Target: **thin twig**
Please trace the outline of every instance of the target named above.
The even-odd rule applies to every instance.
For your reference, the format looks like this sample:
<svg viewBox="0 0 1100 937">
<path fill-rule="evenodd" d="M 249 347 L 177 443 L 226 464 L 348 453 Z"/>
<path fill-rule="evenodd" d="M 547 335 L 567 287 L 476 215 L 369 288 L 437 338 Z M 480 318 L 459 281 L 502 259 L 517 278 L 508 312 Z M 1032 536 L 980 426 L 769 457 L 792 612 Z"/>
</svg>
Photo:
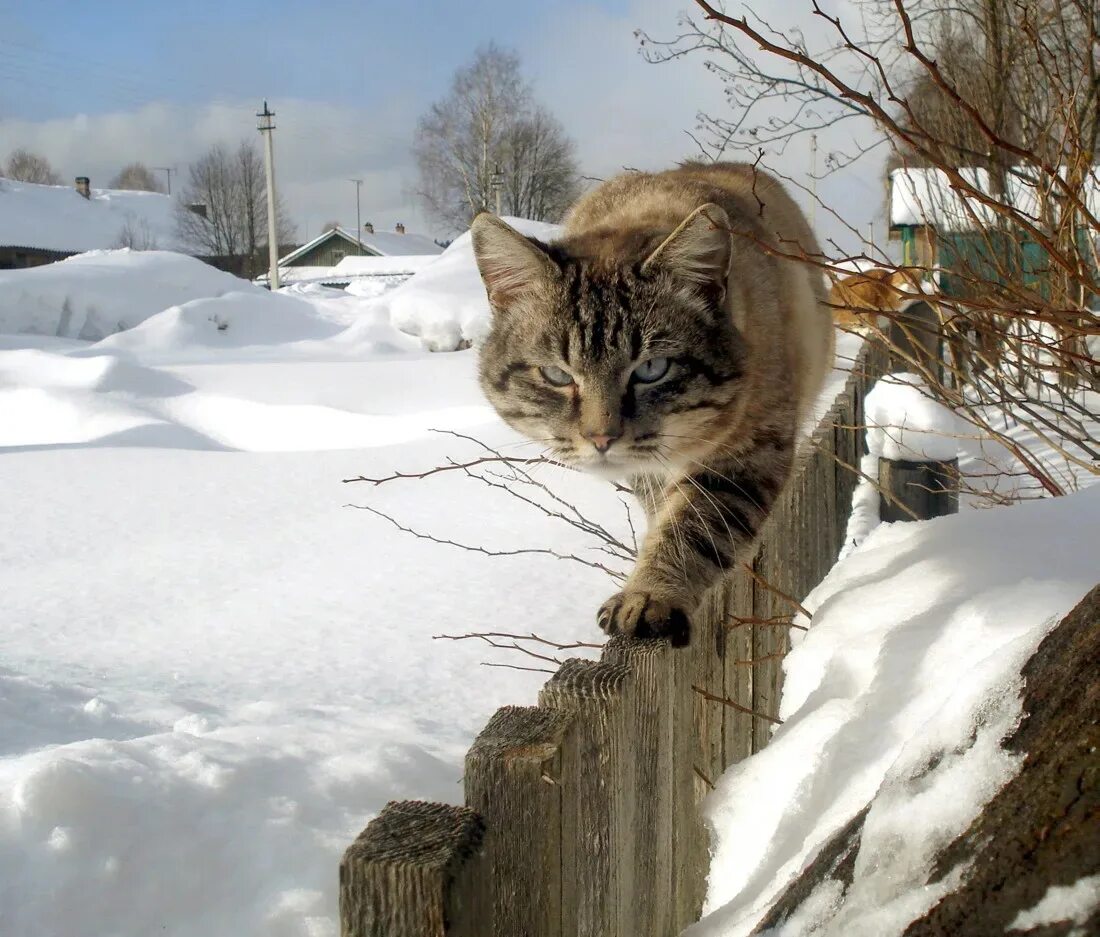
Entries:
<svg viewBox="0 0 1100 937">
<path fill-rule="evenodd" d="M 753 710 L 725 697 L 712 694 L 693 684 L 692 689 L 706 699 L 715 702 L 721 703 L 742 713 L 756 717 L 777 725 L 782 725 L 782 720 L 772 716 Z"/>
</svg>

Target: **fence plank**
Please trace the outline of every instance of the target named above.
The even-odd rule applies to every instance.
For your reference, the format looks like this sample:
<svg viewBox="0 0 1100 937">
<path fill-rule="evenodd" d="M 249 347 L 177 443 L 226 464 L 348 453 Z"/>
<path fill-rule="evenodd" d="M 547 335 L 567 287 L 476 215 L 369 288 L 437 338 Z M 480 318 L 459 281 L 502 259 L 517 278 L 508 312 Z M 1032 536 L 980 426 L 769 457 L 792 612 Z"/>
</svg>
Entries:
<svg viewBox="0 0 1100 937">
<path fill-rule="evenodd" d="M 476 937 L 482 932 L 478 924 L 476 902 L 472 900 L 482 873 L 480 852 L 485 828 L 480 817 L 468 808 L 415 801 L 390 802 L 344 853 L 339 872 L 341 937 Z"/>
<path fill-rule="evenodd" d="M 465 770 L 466 803 L 483 817 L 486 827 L 484 847 L 489 885 L 482 911 L 485 937 L 566 937 L 561 920 L 562 868 L 562 760 L 574 717 L 573 713 L 533 707 L 504 707 L 494 714 L 467 754 Z"/>
<path fill-rule="evenodd" d="M 641 937 L 666 937 L 673 933 L 672 900 L 672 655 L 678 653 L 664 640 L 642 640 L 614 637 L 605 645 L 602 660 L 628 668 L 631 676 L 626 692 L 624 711 L 632 734 L 632 756 L 625 765 L 623 785 L 634 792 L 634 853 L 623 857 L 632 875 L 634 890 L 626 909 L 628 928 L 624 933 Z"/>
<path fill-rule="evenodd" d="M 634 888 L 632 870 L 624 860 L 634 852 L 634 790 L 625 783 L 626 766 L 634 750 L 623 696 L 630 672 L 621 665 L 575 659 L 567 660 L 540 691 L 539 704 L 553 710 L 573 711 L 576 715 L 573 730 L 563 750 L 561 773 L 557 780 L 563 793 L 561 924 L 563 933 L 583 937 L 631 937 L 623 922 Z"/>
<path fill-rule="evenodd" d="M 724 580 L 707 592 L 695 618 L 691 645 L 688 651 L 693 657 L 694 684 L 713 695 L 722 696 L 725 691 L 726 630 L 724 622 L 729 589 Z M 695 747 L 693 758 L 696 804 L 700 804 L 724 769 L 723 752 L 723 707 L 715 704 L 696 692 L 693 701 Z"/>
<path fill-rule="evenodd" d="M 695 674 L 693 656 L 688 649 L 679 649 L 671 655 L 672 673 L 672 744 L 673 886 L 676 933 L 698 919 L 704 899 L 708 853 L 705 827 L 696 804 L 694 758 L 696 745 L 694 736 Z"/>
<path fill-rule="evenodd" d="M 753 705 L 753 684 L 757 666 L 753 661 L 753 641 L 754 627 L 750 620 L 754 614 L 752 577 L 745 569 L 737 567 L 728 578 L 725 593 L 725 607 L 718 623 L 725 631 L 725 657 L 723 661 L 725 696 L 742 709 L 710 703 L 708 705 L 722 710 L 723 728 L 723 769 L 749 756 L 753 749 L 753 718 L 746 710 L 751 710 Z"/>
<path fill-rule="evenodd" d="M 928 519 L 958 513 L 958 460 L 930 462 L 926 461 L 918 462 L 880 458 L 878 462 L 878 479 L 881 491 L 880 502 L 880 517 L 885 522 Z"/>
</svg>

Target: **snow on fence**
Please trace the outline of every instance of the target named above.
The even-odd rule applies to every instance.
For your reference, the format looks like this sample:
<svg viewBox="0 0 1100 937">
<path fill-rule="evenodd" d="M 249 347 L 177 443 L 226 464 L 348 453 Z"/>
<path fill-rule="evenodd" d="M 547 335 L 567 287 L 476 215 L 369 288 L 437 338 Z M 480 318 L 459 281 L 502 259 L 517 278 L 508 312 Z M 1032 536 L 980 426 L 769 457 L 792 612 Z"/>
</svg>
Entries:
<svg viewBox="0 0 1100 937">
<path fill-rule="evenodd" d="M 887 363 L 882 347 L 867 345 L 858 357 L 844 389 L 814 433 L 808 455 L 763 529 L 754 562 L 736 570 L 708 595 L 688 649 L 674 651 L 665 640 L 610 639 L 599 661 L 567 660 L 544 686 L 535 707 L 503 707 L 491 718 L 466 755 L 464 807 L 411 801 L 391 802 L 347 850 L 340 867 L 340 912 L 343 937 L 670 937 L 698 918 L 705 892 L 709 844 L 698 806 L 715 779 L 730 765 L 765 747 L 777 718 L 784 656 L 798 603 L 828 572 L 841 548 L 863 448 L 865 394 Z"/>
</svg>

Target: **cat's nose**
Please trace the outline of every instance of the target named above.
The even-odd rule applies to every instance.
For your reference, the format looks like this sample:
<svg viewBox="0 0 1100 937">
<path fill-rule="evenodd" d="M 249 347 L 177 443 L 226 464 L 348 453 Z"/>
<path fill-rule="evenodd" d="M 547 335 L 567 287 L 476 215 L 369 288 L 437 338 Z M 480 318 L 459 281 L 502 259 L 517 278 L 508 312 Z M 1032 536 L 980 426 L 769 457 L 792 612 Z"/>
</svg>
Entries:
<svg viewBox="0 0 1100 937">
<path fill-rule="evenodd" d="M 602 454 L 607 452 L 611 446 L 621 436 L 617 435 L 597 434 L 585 434 L 587 439 L 592 443 L 598 452 Z"/>
</svg>

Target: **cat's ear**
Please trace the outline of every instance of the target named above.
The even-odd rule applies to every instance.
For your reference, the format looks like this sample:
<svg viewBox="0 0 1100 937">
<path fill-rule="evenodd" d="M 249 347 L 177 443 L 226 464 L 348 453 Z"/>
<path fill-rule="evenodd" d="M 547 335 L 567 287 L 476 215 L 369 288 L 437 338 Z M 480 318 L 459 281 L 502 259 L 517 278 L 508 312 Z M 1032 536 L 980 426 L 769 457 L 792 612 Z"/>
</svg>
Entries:
<svg viewBox="0 0 1100 937">
<path fill-rule="evenodd" d="M 641 270 L 644 275 L 661 269 L 682 280 L 702 286 L 716 288 L 720 296 L 724 295 L 731 262 L 732 250 L 729 218 L 721 207 L 713 203 L 707 203 L 692 212 L 643 262 Z"/>
<path fill-rule="evenodd" d="M 480 213 L 471 224 L 471 235 L 475 258 L 491 304 L 496 309 L 504 308 L 521 296 L 538 291 L 549 285 L 559 272 L 557 266 L 543 249 L 498 218 L 487 213 Z"/>
</svg>

